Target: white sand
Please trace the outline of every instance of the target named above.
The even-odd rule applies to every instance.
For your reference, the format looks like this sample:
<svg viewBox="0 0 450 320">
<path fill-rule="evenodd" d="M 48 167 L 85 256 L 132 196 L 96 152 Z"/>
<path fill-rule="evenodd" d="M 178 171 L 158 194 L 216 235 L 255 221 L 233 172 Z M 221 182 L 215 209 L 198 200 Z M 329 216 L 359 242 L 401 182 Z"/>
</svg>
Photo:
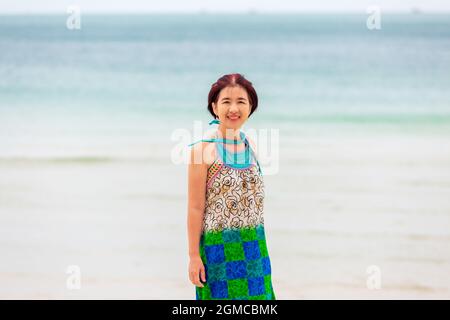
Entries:
<svg viewBox="0 0 450 320">
<path fill-rule="evenodd" d="M 304 129 L 296 132 L 296 140 L 286 132 L 281 131 L 280 169 L 278 175 L 266 176 L 266 233 L 273 272 L 273 284 L 278 299 L 329 299 L 450 298 L 450 149 L 450 135 L 404 133 L 377 131 L 363 135 L 350 132 L 338 134 Z M 152 154 L 153 163 L 139 161 L 83 164 L 27 163 L 2 162 L 0 166 L 0 298 L 63 299 L 96 298 L 195 299 L 195 292 L 187 277 L 186 190 L 186 169 L 170 163 L 170 137 L 166 137 L 167 146 Z M 68 265 L 78 265 L 81 269 L 81 290 L 66 289 Z M 381 289 L 367 289 L 367 268 L 370 264 L 378 266 L 381 272 Z"/>
</svg>

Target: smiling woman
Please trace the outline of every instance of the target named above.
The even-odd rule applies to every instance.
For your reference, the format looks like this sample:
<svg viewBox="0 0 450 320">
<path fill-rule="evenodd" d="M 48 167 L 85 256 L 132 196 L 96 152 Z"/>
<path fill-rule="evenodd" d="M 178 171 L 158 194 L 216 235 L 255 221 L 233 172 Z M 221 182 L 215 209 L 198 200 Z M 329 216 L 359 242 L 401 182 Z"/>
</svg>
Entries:
<svg viewBox="0 0 450 320">
<path fill-rule="evenodd" d="M 192 283 L 196 285 L 196 296 L 197 300 L 214 299 L 249 299 L 275 300 L 271 276 L 271 266 L 266 241 L 263 215 L 264 185 L 262 173 L 255 153 L 246 136 L 240 129 L 257 107 L 257 95 L 251 83 L 238 73 L 224 76 L 212 85 L 208 98 L 208 110 L 216 118 L 214 122 L 220 124 L 214 139 L 206 139 L 191 150 L 191 160 L 188 171 L 188 228 L 190 261 L 189 266 L 189 277 Z M 231 152 L 226 144 L 240 145 L 240 151 Z M 196 163 L 197 158 L 202 160 Z"/>
<path fill-rule="evenodd" d="M 229 128 L 231 133 L 238 130 L 247 119 L 258 108 L 258 98 L 256 92 L 251 83 L 239 74 L 232 74 L 228 75 L 225 75 L 218 80 L 212 86 L 208 96 L 208 110 L 214 118 L 219 119 L 224 125 L 220 126 L 223 135 L 226 136 L 223 129 Z"/>
</svg>

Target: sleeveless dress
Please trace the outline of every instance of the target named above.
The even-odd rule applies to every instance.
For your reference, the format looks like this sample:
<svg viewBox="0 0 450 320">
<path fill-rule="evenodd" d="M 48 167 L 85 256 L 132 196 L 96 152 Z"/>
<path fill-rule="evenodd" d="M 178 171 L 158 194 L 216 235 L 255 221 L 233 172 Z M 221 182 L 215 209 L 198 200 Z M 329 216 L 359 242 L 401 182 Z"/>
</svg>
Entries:
<svg viewBox="0 0 450 320">
<path fill-rule="evenodd" d="M 219 139 L 201 140 L 216 143 L 216 158 L 208 170 L 205 207 L 199 252 L 205 268 L 206 280 L 203 288 L 195 286 L 196 300 L 235 300 L 239 299 L 248 300 L 276 300 L 272 285 L 271 272 L 271 264 L 266 242 L 263 214 L 264 190 L 263 176 L 257 159 L 243 132 L 241 132 L 241 139 L 245 144 L 245 151 L 230 153 Z"/>
</svg>

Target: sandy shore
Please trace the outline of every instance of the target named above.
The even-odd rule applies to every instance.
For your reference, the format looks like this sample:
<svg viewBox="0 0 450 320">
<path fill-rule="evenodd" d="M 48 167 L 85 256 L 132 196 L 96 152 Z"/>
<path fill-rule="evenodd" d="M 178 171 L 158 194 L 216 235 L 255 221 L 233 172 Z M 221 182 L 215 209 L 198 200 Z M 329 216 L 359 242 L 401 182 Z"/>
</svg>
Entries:
<svg viewBox="0 0 450 320">
<path fill-rule="evenodd" d="M 266 177 L 266 228 L 269 252 L 272 262 L 274 288 L 279 299 L 385 299 L 398 298 L 413 299 L 450 298 L 450 166 L 450 136 L 435 134 L 422 135 L 391 133 L 319 135 L 304 131 L 294 135 L 286 134 L 280 146 L 280 169 L 278 174 Z M 3 260 L 0 266 L 0 298 L 63 299 L 96 298 L 153 299 L 195 299 L 195 292 L 187 277 L 186 192 L 186 167 L 170 164 L 170 141 L 167 146 L 159 149 L 154 162 L 127 160 L 113 162 L 71 163 L 2 161 L 0 168 L 0 252 Z M 69 275 L 65 272 L 69 265 L 78 265 L 81 271 L 81 289 L 69 290 L 66 285 Z M 380 289 L 368 289 L 368 266 L 376 266 L 380 272 Z"/>
</svg>

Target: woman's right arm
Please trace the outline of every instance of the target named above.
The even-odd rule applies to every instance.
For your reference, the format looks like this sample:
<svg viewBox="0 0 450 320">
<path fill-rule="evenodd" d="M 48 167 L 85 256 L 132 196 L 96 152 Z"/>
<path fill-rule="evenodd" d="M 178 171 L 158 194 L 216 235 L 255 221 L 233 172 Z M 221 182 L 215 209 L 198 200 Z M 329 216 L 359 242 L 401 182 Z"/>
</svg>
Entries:
<svg viewBox="0 0 450 320">
<path fill-rule="evenodd" d="M 206 280 L 206 276 L 204 266 L 200 256 L 199 247 L 201 233 L 205 206 L 206 184 L 208 165 L 205 163 L 202 150 L 205 143 L 195 145 L 191 150 L 190 161 L 188 167 L 188 215 L 187 224 L 188 230 L 189 252 L 190 263 L 189 264 L 189 278 L 192 283 L 200 287 L 204 285 L 200 282 L 200 278 L 204 283 Z"/>
</svg>

